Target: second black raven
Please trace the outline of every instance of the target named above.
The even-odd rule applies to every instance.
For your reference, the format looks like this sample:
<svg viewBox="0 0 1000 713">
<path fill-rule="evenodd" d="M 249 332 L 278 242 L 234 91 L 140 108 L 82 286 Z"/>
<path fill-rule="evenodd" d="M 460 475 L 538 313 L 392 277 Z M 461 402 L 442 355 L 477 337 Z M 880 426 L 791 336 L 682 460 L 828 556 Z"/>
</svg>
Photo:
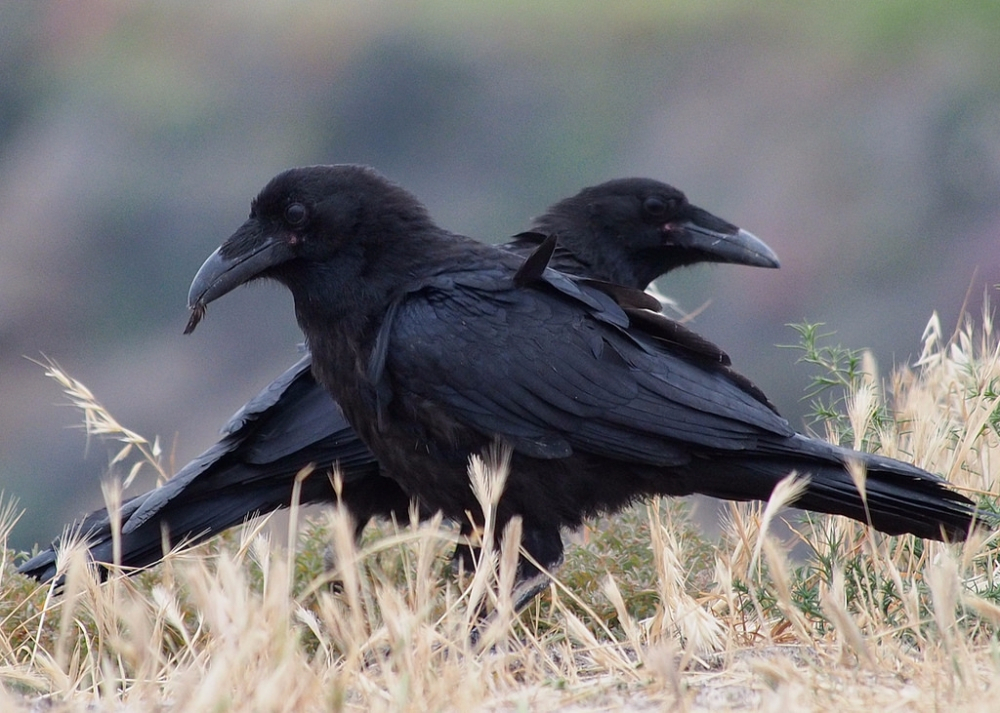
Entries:
<svg viewBox="0 0 1000 713">
<path fill-rule="evenodd" d="M 316 471 L 302 481 L 298 500 L 304 504 L 337 501 L 329 475 L 336 464 L 344 478 L 340 498 L 360 529 L 374 516 L 406 516 L 410 498 L 395 481 L 380 474 L 376 460 L 345 419 L 338 405 L 312 375 L 309 353 L 242 408 L 223 429 L 223 438 L 163 485 L 124 503 L 120 510 L 120 566 L 140 569 L 162 558 L 164 539 L 172 544 L 200 542 L 253 516 L 290 505 L 296 474 L 312 465 Z M 675 188 L 651 179 L 633 178 L 609 181 L 586 189 L 549 207 L 528 230 L 503 247 L 524 258 L 551 234 L 559 238 L 550 264 L 562 271 L 643 289 L 656 277 L 683 266 L 704 262 L 725 262 L 777 268 L 775 253 L 754 236 L 694 206 Z M 93 561 L 111 563 L 114 553 L 111 517 L 103 508 L 73 527 L 87 541 Z M 56 574 L 57 542 L 20 566 L 19 571 L 46 582 Z"/>
<path fill-rule="evenodd" d="M 543 567 L 552 567 L 562 558 L 561 527 L 578 525 L 588 514 L 615 509 L 640 496 L 702 493 L 731 500 L 767 499 L 780 479 L 795 471 L 807 480 L 796 506 L 851 517 L 890 534 L 911 533 L 931 539 L 965 538 L 978 516 L 974 504 L 937 476 L 900 461 L 851 450 L 797 434 L 749 381 L 733 372 L 723 351 L 673 322 L 644 309 L 626 293 L 577 280 L 437 227 L 415 197 L 365 166 L 323 166 L 288 170 L 274 178 L 253 201 L 249 219 L 204 263 L 191 285 L 192 330 L 207 304 L 248 281 L 269 277 L 285 285 L 293 294 L 296 317 L 313 353 L 313 373 L 340 403 L 346 417 L 389 474 L 425 507 L 459 521 L 479 509 L 466 477 L 469 458 L 499 441 L 513 450 L 510 471 L 498 509 L 499 526 L 515 515 L 523 518 L 523 548 Z M 867 474 L 864 498 L 846 468 L 851 460 L 863 465 Z M 523 560 L 520 575 L 525 583 L 536 579 L 537 572 Z"/>
</svg>

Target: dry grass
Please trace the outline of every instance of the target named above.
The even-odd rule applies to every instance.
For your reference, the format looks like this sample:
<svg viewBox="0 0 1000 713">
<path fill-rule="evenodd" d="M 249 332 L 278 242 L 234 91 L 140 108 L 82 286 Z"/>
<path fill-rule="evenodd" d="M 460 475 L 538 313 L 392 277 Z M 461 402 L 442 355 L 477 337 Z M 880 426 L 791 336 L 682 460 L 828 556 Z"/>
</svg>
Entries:
<svg viewBox="0 0 1000 713">
<path fill-rule="evenodd" d="M 662 709 L 885 710 L 995 710 L 1000 692 L 1000 601 L 996 538 L 980 536 L 961 546 L 886 537 L 841 518 L 813 517 L 782 527 L 782 504 L 795 496 L 790 483 L 766 506 L 730 505 L 721 541 L 709 542 L 691 526 L 683 504 L 654 502 L 601 521 L 584 534 L 547 595 L 518 618 L 510 610 L 517 524 L 499 552 L 483 553 L 490 564 L 460 582 L 448 571 L 447 558 L 456 535 L 438 522 L 379 527 L 356 549 L 346 520 L 334 512 L 296 527 L 295 554 L 273 545 L 260 521 L 202 547 L 172 555 L 153 572 L 95 585 L 79 547 L 62 558 L 68 584 L 61 596 L 12 574 L 12 553 L 5 550 L 0 580 L 0 711 L 619 710 Z M 893 373 L 884 392 L 870 359 L 853 360 L 850 371 L 830 363 L 831 382 L 850 387 L 847 400 L 822 420 L 832 439 L 846 438 L 943 474 L 988 507 L 997 500 L 1000 361 L 989 318 L 967 322 L 948 339 L 932 318 L 918 365 Z M 83 407 L 89 421 L 134 447 L 121 461 L 137 458 L 158 469 L 156 448 L 117 425 L 91 397 Z M 471 468 L 487 512 L 504 471 L 502 457 Z M 494 613 L 473 645 L 470 630 L 483 604 Z M 323 550 L 331 544 L 341 568 L 331 575 L 322 572 Z M 5 541 L 16 517 L 11 506 L 0 513 L 0 540 Z M 809 342 L 806 354 L 823 366 L 822 351 Z M 67 390 L 88 393 L 59 372 Z M 328 585 L 332 575 L 344 584 L 335 594 Z"/>
</svg>

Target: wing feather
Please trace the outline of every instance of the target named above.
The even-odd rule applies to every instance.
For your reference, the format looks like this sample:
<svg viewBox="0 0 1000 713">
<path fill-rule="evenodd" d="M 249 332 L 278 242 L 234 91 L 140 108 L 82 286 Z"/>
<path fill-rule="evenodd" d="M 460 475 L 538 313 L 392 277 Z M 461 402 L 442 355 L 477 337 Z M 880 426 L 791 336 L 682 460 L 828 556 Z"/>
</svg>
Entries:
<svg viewBox="0 0 1000 713">
<path fill-rule="evenodd" d="M 379 353 L 386 354 L 386 378 L 392 379 L 395 396 L 438 405 L 462 425 L 491 437 L 503 437 L 523 452 L 538 457 L 565 457 L 573 451 L 596 452 L 638 462 L 662 465 L 687 463 L 692 445 L 735 451 L 755 447 L 761 435 L 791 435 L 790 427 L 743 377 L 736 377 L 711 343 L 687 338 L 687 330 L 667 330 L 673 336 L 680 335 L 682 344 L 660 338 L 663 330 L 650 335 L 646 319 L 632 321 L 608 296 L 548 270 L 545 277 L 555 274 L 555 289 L 515 288 L 509 283 L 467 285 L 458 280 L 413 294 L 401 302 L 390 326 L 392 347 Z"/>
</svg>

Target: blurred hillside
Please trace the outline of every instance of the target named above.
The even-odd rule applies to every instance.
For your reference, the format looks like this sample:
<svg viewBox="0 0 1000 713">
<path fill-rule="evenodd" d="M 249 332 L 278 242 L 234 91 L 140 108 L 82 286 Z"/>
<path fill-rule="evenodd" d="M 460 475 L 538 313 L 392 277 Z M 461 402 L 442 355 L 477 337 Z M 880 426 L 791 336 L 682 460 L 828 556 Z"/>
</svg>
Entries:
<svg viewBox="0 0 1000 713">
<path fill-rule="evenodd" d="M 951 326 L 969 292 L 974 310 L 1000 274 L 1000 4 L 974 2 L 871 3 L 854 0 L 807 9 L 791 2 L 755 6 L 717 2 L 411 3 L 147 3 L 81 2 L 0 3 L 0 486 L 27 509 L 12 546 L 48 540 L 62 523 L 101 504 L 98 484 L 113 450 L 72 428 L 81 420 L 29 358 L 51 357 L 91 388 L 123 424 L 148 436 L 159 434 L 179 466 L 210 444 L 228 415 L 295 360 L 299 336 L 285 291 L 255 287 L 219 301 L 195 336 L 182 338 L 187 287 L 200 262 L 245 218 L 251 197 L 279 170 L 302 163 L 367 162 L 419 195 L 442 226 L 490 241 L 502 241 L 556 199 L 608 178 L 643 174 L 678 185 L 695 203 L 761 236 L 783 259 L 780 272 L 728 267 L 691 269 L 658 285 L 690 312 L 708 304 L 693 326 L 723 346 L 793 422 L 800 425 L 807 369 L 793 366 L 796 353 L 774 347 L 795 340 L 786 322 L 823 321 L 845 345 L 873 348 L 883 367 L 910 360 L 933 309 Z"/>
</svg>

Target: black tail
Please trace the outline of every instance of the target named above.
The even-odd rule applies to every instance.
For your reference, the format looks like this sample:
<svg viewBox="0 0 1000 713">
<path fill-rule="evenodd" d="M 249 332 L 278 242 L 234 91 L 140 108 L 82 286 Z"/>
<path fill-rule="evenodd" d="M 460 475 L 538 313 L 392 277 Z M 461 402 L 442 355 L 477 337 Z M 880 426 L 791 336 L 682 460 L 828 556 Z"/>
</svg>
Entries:
<svg viewBox="0 0 1000 713">
<path fill-rule="evenodd" d="M 777 443 L 763 444 L 754 452 L 725 457 L 715 453 L 711 458 L 692 466 L 697 475 L 695 491 L 722 498 L 743 500 L 768 498 L 778 482 L 793 471 L 809 479 L 805 491 L 792 505 L 807 510 L 850 517 L 888 534 L 910 534 L 929 539 L 965 540 L 976 522 L 989 526 L 995 523 L 995 516 L 977 509 L 971 500 L 949 489 L 947 481 L 915 466 L 886 457 L 851 450 L 799 435 Z M 844 463 L 852 461 L 862 464 L 865 472 L 864 500 Z"/>
<path fill-rule="evenodd" d="M 90 555 L 97 561 L 112 562 L 111 539 L 112 526 L 106 509 L 101 509 L 90 514 L 81 521 L 69 527 L 68 539 L 81 540 L 95 543 Z M 18 567 L 17 572 L 33 578 L 41 582 L 47 582 L 54 578 L 57 571 L 56 560 L 62 544 L 62 537 L 54 541 L 50 546 Z M 146 496 L 142 495 L 124 502 L 120 509 L 122 523 L 142 504 Z M 102 558 L 103 546 L 107 546 L 108 554 Z"/>
<path fill-rule="evenodd" d="M 183 489 L 151 513 L 147 510 L 151 503 L 160 499 L 162 487 L 130 500 L 121 507 L 120 566 L 129 569 L 142 569 L 162 560 L 164 552 L 180 545 L 199 543 L 258 514 L 265 514 L 289 505 L 294 477 L 293 473 L 287 477 L 205 493 L 203 488 L 191 487 L 189 493 Z M 103 509 L 93 513 L 73 528 L 74 539 L 79 538 L 87 543 L 90 558 L 99 565 L 112 563 L 114 554 L 113 530 L 108 511 Z M 44 582 L 56 576 L 56 559 L 62 540 L 56 540 L 51 546 L 20 566 L 18 572 Z M 310 477 L 307 481 L 316 481 L 320 488 L 310 488 L 303 482 L 303 504 L 317 490 L 323 495 L 334 493 L 329 483 L 321 484 L 318 477 Z M 135 520 L 136 512 L 146 510 L 142 520 Z M 99 567 L 101 578 L 105 579 L 107 568 Z"/>
<path fill-rule="evenodd" d="M 295 479 L 302 469 L 311 466 L 316 470 L 302 482 L 299 502 L 303 504 L 338 501 L 329 476 L 332 467 L 338 463 L 344 479 L 343 500 L 361 526 L 374 515 L 405 515 L 410 501 L 395 482 L 381 476 L 377 462 L 346 421 L 338 405 L 312 377 L 308 354 L 246 405 L 225 425 L 223 438 L 161 486 L 126 502 L 121 507 L 121 555 L 119 564 L 127 568 L 146 568 L 162 559 L 165 542 L 170 549 L 184 543 L 199 543 L 258 514 L 265 514 L 290 505 Z M 73 528 L 88 544 L 91 557 L 97 563 L 113 563 L 112 525 L 106 510 L 98 510 Z M 49 581 L 56 574 L 56 556 L 61 542 L 57 539 L 52 546 L 21 566 L 18 571 L 42 581 Z"/>
<path fill-rule="evenodd" d="M 141 569 L 155 564 L 163 558 L 165 545 L 168 550 L 183 544 L 198 544 L 259 514 L 266 514 L 290 505 L 296 474 L 302 465 L 295 463 L 283 470 L 267 469 L 266 473 L 256 473 L 247 466 L 222 470 L 218 468 L 198 479 L 177 487 L 175 480 L 127 502 L 121 507 L 120 566 L 129 569 Z M 373 467 L 346 469 L 341 498 L 360 528 L 372 517 L 394 515 L 405 520 L 410 501 L 395 482 L 383 476 Z M 90 558 L 97 564 L 112 564 L 114 554 L 113 529 L 107 510 L 102 509 L 90 515 L 74 527 L 74 534 L 87 542 Z M 310 474 L 302 483 L 299 498 L 300 504 L 333 503 L 338 500 L 327 469 Z M 56 576 L 56 558 L 62 541 L 56 540 L 50 547 L 20 566 L 18 572 L 44 582 Z M 102 579 L 107 575 L 107 568 L 99 567 Z"/>
</svg>

